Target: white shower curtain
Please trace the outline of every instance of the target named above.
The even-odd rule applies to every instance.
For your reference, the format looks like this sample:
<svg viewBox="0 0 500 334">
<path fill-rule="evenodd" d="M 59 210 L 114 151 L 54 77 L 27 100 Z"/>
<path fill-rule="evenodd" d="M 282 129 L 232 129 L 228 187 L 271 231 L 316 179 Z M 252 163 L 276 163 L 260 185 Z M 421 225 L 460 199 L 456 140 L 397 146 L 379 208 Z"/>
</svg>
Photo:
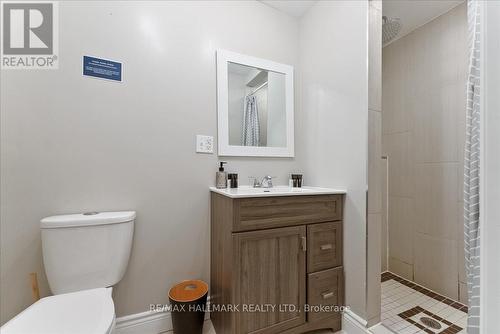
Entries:
<svg viewBox="0 0 500 334">
<path fill-rule="evenodd" d="M 258 114 L 257 99 L 255 95 L 250 95 L 245 97 L 245 104 L 243 121 L 242 142 L 242 146 L 259 146 L 260 128 Z"/>
<path fill-rule="evenodd" d="M 467 330 L 468 334 L 479 334 L 480 304 L 480 250 L 479 199 L 480 145 L 480 23 L 480 0 L 468 0 L 468 19 L 469 67 L 467 87 L 467 94 L 466 137 L 464 167 L 464 224 L 465 258 L 468 292 L 468 319 Z"/>
</svg>

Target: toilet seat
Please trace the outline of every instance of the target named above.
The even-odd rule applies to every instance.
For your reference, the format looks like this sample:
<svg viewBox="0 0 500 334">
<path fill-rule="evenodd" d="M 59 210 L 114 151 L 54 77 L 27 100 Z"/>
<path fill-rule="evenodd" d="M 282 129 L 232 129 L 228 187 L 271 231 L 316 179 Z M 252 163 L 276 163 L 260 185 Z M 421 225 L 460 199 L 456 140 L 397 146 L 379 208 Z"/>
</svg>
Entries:
<svg viewBox="0 0 500 334">
<path fill-rule="evenodd" d="M 115 316 L 114 304 L 111 295 L 112 288 L 97 288 L 70 293 L 57 295 L 43 298 L 36 302 L 5 324 L 0 330 L 2 334 L 107 334 L 111 332 L 114 324 Z"/>
</svg>

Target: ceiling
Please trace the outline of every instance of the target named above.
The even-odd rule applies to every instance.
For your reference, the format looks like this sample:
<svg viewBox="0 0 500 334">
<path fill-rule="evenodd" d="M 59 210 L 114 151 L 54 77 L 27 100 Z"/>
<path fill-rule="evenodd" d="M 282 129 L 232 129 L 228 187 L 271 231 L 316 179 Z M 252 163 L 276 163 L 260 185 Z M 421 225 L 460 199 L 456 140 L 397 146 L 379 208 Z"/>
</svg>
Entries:
<svg viewBox="0 0 500 334">
<path fill-rule="evenodd" d="M 400 18 L 402 28 L 399 34 L 392 42 L 406 35 L 412 31 L 425 24 L 448 11 L 464 1 L 464 0 L 453 1 L 451 0 L 383 0 L 383 14 L 389 18 Z"/>
<path fill-rule="evenodd" d="M 300 17 L 310 8 L 318 1 L 316 0 L 283 0 L 285 1 L 277 0 L 261 0 L 261 2 L 283 12 L 295 17 Z"/>
<path fill-rule="evenodd" d="M 383 15 L 392 18 L 400 18 L 402 25 L 402 30 L 393 41 L 406 35 L 412 31 L 425 24 L 448 11 L 464 1 L 465 0 L 383 0 Z M 318 0 L 261 0 L 261 2 L 287 14 L 298 18 L 304 15 Z"/>
</svg>

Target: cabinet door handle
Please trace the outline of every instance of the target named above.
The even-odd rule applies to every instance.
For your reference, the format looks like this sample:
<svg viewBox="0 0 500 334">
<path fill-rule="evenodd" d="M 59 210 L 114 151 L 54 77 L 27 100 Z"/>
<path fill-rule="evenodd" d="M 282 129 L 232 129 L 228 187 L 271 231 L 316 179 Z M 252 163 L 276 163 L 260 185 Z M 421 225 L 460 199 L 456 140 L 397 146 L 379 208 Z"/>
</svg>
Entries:
<svg viewBox="0 0 500 334">
<path fill-rule="evenodd" d="M 322 293 L 321 295 L 323 299 L 328 299 L 333 297 L 334 295 L 334 293 L 332 292 L 324 292 L 326 293 Z"/>
<path fill-rule="evenodd" d="M 307 241 L 306 237 L 301 237 L 302 250 L 305 251 L 307 250 Z"/>
<path fill-rule="evenodd" d="M 320 249 L 323 250 L 328 250 L 333 248 L 332 244 L 331 243 L 329 244 L 324 244 L 320 246 Z"/>
</svg>

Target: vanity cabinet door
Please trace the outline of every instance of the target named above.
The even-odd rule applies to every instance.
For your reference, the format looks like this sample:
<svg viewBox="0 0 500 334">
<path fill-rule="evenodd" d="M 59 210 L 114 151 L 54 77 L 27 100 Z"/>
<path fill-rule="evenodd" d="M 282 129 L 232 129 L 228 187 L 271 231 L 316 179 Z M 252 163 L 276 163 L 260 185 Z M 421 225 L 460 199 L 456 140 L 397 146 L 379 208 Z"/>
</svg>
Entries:
<svg viewBox="0 0 500 334">
<path fill-rule="evenodd" d="M 235 278 L 234 302 L 240 306 L 240 312 L 234 313 L 235 319 L 233 333 L 257 333 L 261 334 L 278 333 L 305 323 L 305 314 L 302 309 L 305 303 L 306 281 L 306 259 L 305 252 L 306 230 L 305 226 L 292 227 L 239 233 L 233 233 L 234 258 Z M 262 309 L 251 312 L 245 312 L 243 308 L 245 305 L 262 307 Z M 293 305 L 296 309 L 291 309 L 289 305 Z"/>
</svg>

